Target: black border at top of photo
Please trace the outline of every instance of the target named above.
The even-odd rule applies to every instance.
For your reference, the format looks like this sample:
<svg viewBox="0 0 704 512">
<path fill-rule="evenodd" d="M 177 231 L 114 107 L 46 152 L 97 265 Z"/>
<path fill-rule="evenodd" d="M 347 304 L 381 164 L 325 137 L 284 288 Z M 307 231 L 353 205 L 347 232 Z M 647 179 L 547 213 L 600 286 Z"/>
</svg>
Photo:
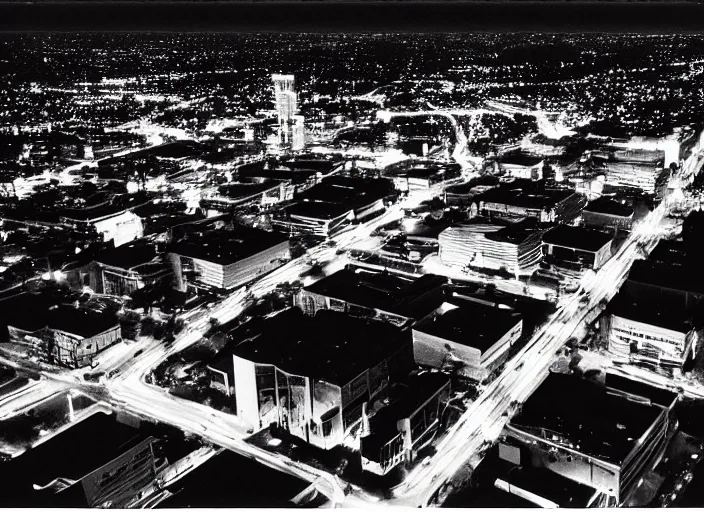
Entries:
<svg viewBox="0 0 704 512">
<path fill-rule="evenodd" d="M 683 1 L 609 0 L 590 2 L 575 0 L 495 0 L 473 1 L 451 0 L 430 1 L 394 0 L 305 0 L 293 1 L 265 0 L 252 1 L 180 0 L 107 1 L 85 0 L 62 1 L 58 0 L 0 0 L 0 32 L 52 31 L 72 32 L 95 31 L 251 32 L 349 32 L 356 33 L 435 32 L 529 32 L 576 33 L 593 32 L 663 34 L 704 32 L 704 0 Z"/>
</svg>

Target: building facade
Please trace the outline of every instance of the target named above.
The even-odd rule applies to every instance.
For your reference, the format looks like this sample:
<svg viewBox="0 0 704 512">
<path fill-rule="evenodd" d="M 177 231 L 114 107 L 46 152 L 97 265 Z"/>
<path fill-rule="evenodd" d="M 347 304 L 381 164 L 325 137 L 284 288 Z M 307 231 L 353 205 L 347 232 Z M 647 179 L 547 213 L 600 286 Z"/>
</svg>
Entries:
<svg viewBox="0 0 704 512">
<path fill-rule="evenodd" d="M 601 198 L 591 202 L 584 208 L 582 215 L 582 219 L 585 226 L 589 228 L 612 230 L 630 230 L 633 224 L 634 216 L 634 212 L 633 208 L 621 204 L 607 198 Z"/>
<path fill-rule="evenodd" d="M 616 187 L 637 188 L 650 195 L 656 195 L 661 192 L 662 186 L 666 183 L 667 169 L 663 168 L 662 164 L 636 161 L 608 161 L 607 167 L 605 184 Z"/>
<path fill-rule="evenodd" d="M 586 382 L 576 382 L 574 376 L 551 373 L 538 390 L 523 406 L 520 413 L 511 420 L 505 429 L 506 437 L 528 452 L 531 465 L 547 469 L 576 482 L 592 487 L 614 498 L 615 502 L 622 506 L 632 497 L 643 475 L 658 463 L 676 427 L 671 419 L 670 408 L 640 397 L 615 394 L 599 385 Z"/>
<path fill-rule="evenodd" d="M 602 267 L 605 262 L 611 257 L 613 235 L 593 230 L 569 226 L 560 225 L 545 233 L 543 239 L 545 258 L 558 266 L 563 266 L 567 269 L 581 270 L 586 268 L 596 270 Z"/>
<path fill-rule="evenodd" d="M 527 230 L 520 232 L 516 232 L 512 229 L 493 224 L 485 224 L 476 223 L 451 227 L 440 233 L 438 238 L 440 259 L 445 265 L 455 268 L 464 269 L 468 267 L 475 267 L 506 271 L 516 275 L 529 275 L 534 272 L 543 257 L 540 231 L 534 230 Z"/>
<path fill-rule="evenodd" d="M 288 239 L 280 235 L 256 229 L 238 226 L 232 230 L 222 230 L 206 231 L 184 239 L 169 246 L 167 257 L 173 272 L 175 289 L 184 293 L 188 288 L 208 288 L 218 290 L 227 290 L 239 287 L 261 275 L 274 270 L 284 264 L 290 257 Z"/>
<path fill-rule="evenodd" d="M 105 349 L 121 340 L 121 329 L 119 324 L 118 324 L 104 331 L 93 335 L 87 336 L 54 328 L 49 329 L 53 332 L 53 342 L 52 355 L 55 361 L 65 366 L 73 368 L 78 368 L 88 366 L 92 363 L 94 357 L 99 353 Z"/>
<path fill-rule="evenodd" d="M 432 441 L 443 420 L 443 413 L 450 397 L 451 386 L 448 378 L 440 374 L 428 374 L 414 377 L 404 386 L 404 397 L 376 412 L 369 422 L 369 434 L 361 438 L 362 467 L 366 471 L 379 475 L 385 475 L 401 464 L 413 462 L 420 450 Z"/>
<path fill-rule="evenodd" d="M 159 440 L 153 437 L 149 437 L 119 456 L 98 469 L 85 476 L 78 482 L 72 485 L 82 488 L 85 494 L 86 506 L 90 508 L 126 508 L 135 500 L 135 496 L 141 491 L 156 481 L 158 474 L 168 466 L 168 460 L 162 456 L 157 456 Z"/>
<path fill-rule="evenodd" d="M 607 331 L 609 351 L 615 355 L 633 361 L 647 362 L 670 367 L 682 367 L 690 355 L 693 357 L 700 338 L 695 329 L 685 327 L 678 329 L 669 328 L 658 325 L 656 316 L 650 322 L 640 321 L 613 314 L 604 323 Z"/>
<path fill-rule="evenodd" d="M 425 275 L 419 278 L 410 278 L 357 268 L 345 268 L 301 290 L 294 300 L 294 304 L 306 314 L 312 316 L 319 311 L 328 310 L 342 312 L 361 318 L 375 318 L 397 326 L 405 326 L 425 316 L 441 304 L 444 299 L 444 285 L 447 281 L 442 277 L 431 275 Z"/>
<path fill-rule="evenodd" d="M 434 368 L 445 369 L 449 366 L 457 369 L 461 375 L 482 382 L 495 369 L 506 361 L 511 346 L 518 341 L 522 333 L 523 318 L 511 310 L 500 308 L 469 300 L 455 300 L 444 304 L 412 327 L 415 360 L 417 364 Z"/>
<path fill-rule="evenodd" d="M 478 197 L 471 207 L 476 211 L 470 213 L 471 217 L 477 214 L 487 217 L 511 221 L 518 221 L 528 218 L 532 218 L 544 223 L 553 223 L 568 222 L 578 216 L 586 203 L 586 197 L 572 190 L 560 189 L 548 189 L 532 191 L 523 191 L 519 189 L 507 190 L 495 188 Z"/>
<path fill-rule="evenodd" d="M 77 219 L 67 216 L 61 217 L 60 222 L 65 225 L 70 226 L 85 231 L 93 231 L 99 234 L 104 242 L 113 241 L 116 247 L 130 242 L 145 235 L 142 221 L 140 217 L 130 211 L 122 211 L 98 217 L 86 219 L 85 218 Z"/>
<path fill-rule="evenodd" d="M 232 346 L 233 358 L 234 391 L 238 418 L 256 430 L 275 424 L 292 435 L 319 448 L 327 450 L 339 445 L 361 423 L 364 408 L 391 384 L 405 378 L 413 367 L 412 344 L 410 334 L 387 324 L 351 317 L 343 313 L 324 311 L 311 318 L 306 316 L 295 307 L 268 319 L 266 325 L 252 340 Z M 281 340 L 281 332 L 287 332 L 288 339 Z M 334 335 L 335 343 L 331 343 L 330 335 Z"/>
</svg>

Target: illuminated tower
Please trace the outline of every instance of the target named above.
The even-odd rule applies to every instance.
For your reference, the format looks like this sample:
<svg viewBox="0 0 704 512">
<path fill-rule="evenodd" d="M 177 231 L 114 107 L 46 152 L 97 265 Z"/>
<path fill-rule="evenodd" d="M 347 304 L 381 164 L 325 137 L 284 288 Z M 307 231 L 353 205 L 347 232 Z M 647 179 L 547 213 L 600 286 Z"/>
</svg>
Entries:
<svg viewBox="0 0 704 512">
<path fill-rule="evenodd" d="M 294 89 L 294 75 L 287 75 L 273 74 L 272 78 L 274 85 L 275 99 L 279 128 L 279 140 L 284 143 L 289 143 L 291 138 L 291 129 L 297 109 L 297 95 Z"/>
</svg>

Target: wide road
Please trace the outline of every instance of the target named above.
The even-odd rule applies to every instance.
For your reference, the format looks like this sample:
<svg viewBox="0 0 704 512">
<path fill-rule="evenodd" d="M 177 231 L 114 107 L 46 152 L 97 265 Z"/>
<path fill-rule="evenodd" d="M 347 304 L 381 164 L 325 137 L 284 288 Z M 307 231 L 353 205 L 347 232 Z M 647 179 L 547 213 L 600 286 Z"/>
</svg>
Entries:
<svg viewBox="0 0 704 512">
<path fill-rule="evenodd" d="M 202 308 L 186 315 L 187 327 L 170 346 L 156 343 L 144 351 L 128 368 L 106 383 L 112 403 L 127 411 L 164 422 L 197 434 L 217 444 L 317 483 L 320 491 L 336 503 L 341 503 L 345 496 L 341 486 L 333 475 L 292 461 L 286 457 L 270 453 L 244 442 L 248 434 L 248 425 L 243 425 L 236 416 L 223 413 L 206 406 L 173 396 L 163 389 L 146 383 L 143 376 L 170 356 L 187 348 L 200 340 L 210 327 L 210 318 L 215 318 L 221 323 L 228 322 L 243 313 L 252 298 L 261 297 L 274 290 L 277 285 L 299 279 L 302 273 L 309 269 L 311 261 L 328 262 L 335 258 L 337 251 L 342 252 L 354 244 L 366 239 L 379 227 L 403 217 L 403 208 L 417 204 L 418 196 L 411 196 L 407 199 L 390 207 L 380 216 L 332 237 L 333 244 L 324 244 L 310 249 L 302 256 L 291 261 L 248 286 L 238 289 L 211 309 Z M 445 184 L 440 184 L 423 195 L 439 194 Z"/>
<path fill-rule="evenodd" d="M 581 292 L 564 299 L 556 312 L 519 353 L 507 363 L 504 370 L 498 378 L 490 384 L 437 445 L 437 451 L 428 464 L 417 465 L 400 486 L 395 489 L 395 504 L 420 506 L 427 506 L 435 499 L 441 487 L 463 468 L 472 456 L 480 451 L 483 444 L 497 439 L 509 418 L 512 402 L 524 402 L 542 382 L 547 375 L 555 353 L 583 323 L 593 310 L 604 300 L 608 300 L 615 295 L 634 261 L 652 250 L 661 237 L 660 223 L 669 210 L 669 205 L 664 201 L 637 226 L 614 256 L 591 278 L 582 283 Z M 691 176 L 701 171 L 700 147 L 683 166 L 683 174 Z M 364 492 L 359 492 L 360 498 L 364 499 Z"/>
<path fill-rule="evenodd" d="M 437 452 L 429 464 L 419 465 L 411 472 L 401 486 L 395 489 L 395 498 L 403 504 L 427 505 L 441 486 L 453 477 L 482 446 L 487 441 L 491 442 L 497 439 L 509 417 L 503 412 L 510 412 L 512 402 L 524 402 L 543 381 L 556 352 L 584 321 L 591 311 L 604 299 L 610 298 L 618 289 L 619 284 L 624 280 L 632 262 L 640 254 L 639 243 L 646 243 L 646 249 L 652 249 L 657 240 L 656 235 L 648 233 L 648 226 L 657 224 L 662 217 L 664 206 L 652 213 L 647 224 L 633 234 L 590 283 L 583 286 L 585 293 L 574 294 L 563 301 L 557 311 L 522 350 L 508 362 L 500 376 L 490 384 L 437 446 Z"/>
</svg>

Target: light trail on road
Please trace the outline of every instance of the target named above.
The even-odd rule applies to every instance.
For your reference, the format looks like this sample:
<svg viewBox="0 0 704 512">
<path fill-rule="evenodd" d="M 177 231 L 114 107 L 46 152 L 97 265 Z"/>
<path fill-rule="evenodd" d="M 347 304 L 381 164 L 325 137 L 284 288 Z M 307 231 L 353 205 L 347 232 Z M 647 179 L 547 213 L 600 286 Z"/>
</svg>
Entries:
<svg viewBox="0 0 704 512">
<path fill-rule="evenodd" d="M 588 315 L 605 299 L 611 298 L 617 291 L 641 249 L 648 253 L 660 239 L 661 233 L 657 228 L 669 209 L 664 201 L 636 227 L 619 249 L 592 278 L 582 285 L 589 299 L 587 304 L 580 304 L 580 293 L 564 298 L 555 314 L 533 337 L 524 348 L 508 362 L 500 376 L 486 387 L 481 396 L 473 403 L 436 447 L 436 452 L 427 465 L 416 466 L 395 490 L 393 503 L 406 505 L 427 506 L 443 485 L 450 480 L 487 441 L 493 442 L 502 430 L 497 427 L 492 428 L 489 421 L 494 411 L 502 411 L 500 419 L 494 422 L 502 426 L 508 421 L 510 415 L 503 416 L 503 412 L 507 412 L 514 401 L 520 403 L 529 397 L 545 378 L 554 354 L 580 326 Z"/>
<path fill-rule="evenodd" d="M 172 425 L 205 438 L 216 444 L 312 482 L 335 504 L 362 504 L 366 507 L 397 505 L 425 506 L 442 485 L 452 478 L 480 449 L 484 442 L 495 440 L 507 420 L 512 403 L 524 401 L 540 384 L 546 375 L 554 354 L 600 302 L 616 291 L 642 247 L 649 251 L 661 235 L 656 228 L 666 211 L 665 203 L 647 216 L 606 264 L 582 286 L 589 298 L 586 304 L 579 303 L 584 294 L 575 294 L 562 300 L 557 311 L 518 354 L 508 362 L 502 374 L 488 386 L 438 444 L 429 464 L 415 467 L 402 484 L 394 490 L 394 498 L 379 502 L 379 498 L 355 487 L 346 497 L 342 482 L 334 475 L 294 461 L 283 455 L 271 453 L 246 442 L 248 426 L 241 423 L 238 418 L 203 405 L 170 395 L 167 390 L 145 383 L 144 376 L 170 356 L 184 350 L 199 341 L 210 328 L 212 318 L 224 324 L 242 314 L 252 298 L 259 298 L 274 290 L 277 285 L 295 280 L 310 266 L 310 261 L 330 261 L 355 243 L 368 237 L 379 227 L 402 218 L 403 210 L 415 199 L 409 198 L 390 207 L 380 216 L 331 238 L 336 247 L 317 246 L 247 286 L 236 290 L 211 309 L 203 307 L 187 314 L 187 326 L 169 346 L 156 342 L 147 348 L 131 366 L 107 382 L 106 387 L 112 405 L 131 413 Z M 59 376 L 60 380 L 75 380 L 75 374 Z M 431 194 L 441 192 L 444 183 L 431 190 Z"/>
<path fill-rule="evenodd" d="M 390 207 L 380 216 L 331 238 L 336 247 L 330 247 L 325 244 L 311 248 L 302 256 L 287 263 L 246 287 L 238 289 L 210 310 L 203 309 L 198 313 L 190 313 L 187 327 L 168 348 L 163 343 L 155 344 L 143 352 L 133 365 L 107 383 L 109 394 L 123 409 L 179 427 L 241 454 L 268 462 L 278 468 L 313 482 L 323 482 L 321 491 L 336 504 L 344 500 L 344 491 L 334 475 L 295 463 L 288 458 L 270 453 L 243 441 L 248 434 L 248 426 L 241 423 L 235 416 L 215 410 L 207 406 L 173 396 L 163 389 L 144 382 L 144 375 L 172 355 L 184 350 L 200 340 L 210 327 L 210 318 L 217 319 L 221 324 L 240 316 L 248 306 L 247 297 L 259 298 L 274 290 L 279 284 L 296 280 L 309 266 L 310 260 L 329 261 L 336 256 L 337 251 L 343 251 L 357 242 L 366 239 L 379 227 L 403 218 L 404 201 Z M 442 189 L 436 186 L 438 192 Z"/>
</svg>

